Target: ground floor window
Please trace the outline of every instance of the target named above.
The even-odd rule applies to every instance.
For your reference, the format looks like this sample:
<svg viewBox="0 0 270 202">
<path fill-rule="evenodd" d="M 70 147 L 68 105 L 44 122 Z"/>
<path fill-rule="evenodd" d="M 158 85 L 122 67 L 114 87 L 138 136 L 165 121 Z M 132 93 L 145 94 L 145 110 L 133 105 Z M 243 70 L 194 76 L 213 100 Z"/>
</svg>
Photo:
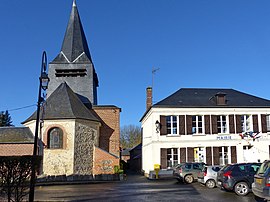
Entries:
<svg viewBox="0 0 270 202">
<path fill-rule="evenodd" d="M 167 150 L 167 167 L 172 167 L 178 164 L 178 149 L 176 148 L 170 148 L 168 149 Z"/>
<path fill-rule="evenodd" d="M 219 164 L 221 165 L 225 165 L 229 163 L 228 158 L 228 147 L 219 147 Z"/>
<path fill-rule="evenodd" d="M 180 163 L 189 162 L 203 162 L 209 165 L 225 165 L 231 163 L 237 163 L 237 155 L 236 146 L 224 146 L 220 147 L 210 146 L 208 147 L 191 147 L 169 148 L 161 148 L 161 168 L 170 168 Z M 269 147 L 269 154 L 270 152 L 270 145 Z"/>
</svg>

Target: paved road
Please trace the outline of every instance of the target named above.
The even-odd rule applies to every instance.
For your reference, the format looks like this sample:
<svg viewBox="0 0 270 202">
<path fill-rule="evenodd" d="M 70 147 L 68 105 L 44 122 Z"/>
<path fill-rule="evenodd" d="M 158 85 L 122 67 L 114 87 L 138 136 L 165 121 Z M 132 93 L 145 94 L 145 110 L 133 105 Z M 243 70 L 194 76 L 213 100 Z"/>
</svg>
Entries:
<svg viewBox="0 0 270 202">
<path fill-rule="evenodd" d="M 173 179 L 159 180 L 149 180 L 142 176 L 138 175 L 128 175 L 127 180 L 119 182 L 106 182 L 78 185 L 72 185 L 42 186 L 36 187 L 35 197 L 36 201 L 109 201 L 170 201 L 203 202 L 207 201 L 230 202 L 251 202 L 255 201 L 252 193 L 244 197 L 241 197 L 231 192 L 226 192 L 216 188 L 214 189 L 208 189 L 198 183 L 188 184 L 180 183 Z"/>
</svg>

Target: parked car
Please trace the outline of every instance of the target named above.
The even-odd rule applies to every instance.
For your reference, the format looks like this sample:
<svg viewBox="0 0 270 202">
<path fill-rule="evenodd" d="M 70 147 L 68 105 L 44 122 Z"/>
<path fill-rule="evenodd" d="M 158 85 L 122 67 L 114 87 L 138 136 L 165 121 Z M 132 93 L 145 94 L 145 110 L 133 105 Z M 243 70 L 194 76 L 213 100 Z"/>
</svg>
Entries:
<svg viewBox="0 0 270 202">
<path fill-rule="evenodd" d="M 219 171 L 217 176 L 218 186 L 225 189 L 226 190 L 230 191 L 234 191 L 237 195 L 241 195 L 242 196 L 246 195 L 250 192 L 251 188 L 251 186 L 254 180 L 254 176 L 256 172 L 259 168 L 261 164 L 262 163 L 237 163 L 235 164 L 229 164 L 225 166 Z"/>
<path fill-rule="evenodd" d="M 255 198 L 260 198 L 268 200 L 270 200 L 270 160 L 267 160 L 262 164 L 257 172 L 254 176 L 254 182 L 252 185 L 252 189 L 253 193 L 255 196 Z"/>
<path fill-rule="evenodd" d="M 201 172 L 198 173 L 198 182 L 205 185 L 206 187 L 211 189 L 215 187 L 216 187 L 217 181 L 217 173 L 221 168 L 223 166 L 218 165 L 210 166 L 205 165 L 202 169 Z"/>
<path fill-rule="evenodd" d="M 175 178 L 179 181 L 183 181 L 187 183 L 192 183 L 193 181 L 198 179 L 198 174 L 202 169 L 205 164 L 206 163 L 199 163 L 195 162 L 189 163 L 188 162 L 186 163 L 178 164 L 174 169 L 174 170 L 173 174 Z"/>
</svg>

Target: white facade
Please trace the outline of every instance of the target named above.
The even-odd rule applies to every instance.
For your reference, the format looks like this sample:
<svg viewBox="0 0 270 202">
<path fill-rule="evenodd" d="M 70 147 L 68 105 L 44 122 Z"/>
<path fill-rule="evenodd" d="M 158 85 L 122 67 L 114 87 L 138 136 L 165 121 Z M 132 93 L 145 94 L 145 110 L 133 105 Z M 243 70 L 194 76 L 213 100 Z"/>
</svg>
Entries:
<svg viewBox="0 0 270 202">
<path fill-rule="evenodd" d="M 154 169 L 154 164 L 160 164 L 162 168 L 169 168 L 175 164 L 182 162 L 193 161 L 198 162 L 202 161 L 208 164 L 224 164 L 237 162 L 262 162 L 269 158 L 270 133 L 269 128 L 269 120 L 270 108 L 228 108 L 224 107 L 204 108 L 175 108 L 167 108 L 154 106 L 144 116 L 141 121 L 143 134 L 142 145 L 142 169 L 147 176 L 150 171 Z M 218 117 L 218 126 L 219 130 L 216 134 L 210 129 L 210 133 L 206 133 L 205 122 L 206 116 L 211 117 L 213 116 Z M 174 117 L 165 123 L 171 125 L 170 134 L 167 127 L 167 133 L 162 135 L 161 133 L 164 123 L 158 131 L 156 131 L 156 122 L 162 123 L 161 116 Z M 241 115 L 242 133 L 238 133 L 235 122 L 234 126 L 235 130 L 231 131 L 233 126 L 229 126 L 229 115 L 233 117 L 236 123 L 236 117 Z M 192 134 L 188 134 L 187 127 L 187 116 L 192 116 L 194 119 Z M 240 136 L 247 132 L 254 131 L 255 120 L 256 120 L 257 129 L 260 133 L 254 138 L 248 135 L 243 138 Z M 261 115 L 266 117 L 268 132 L 263 132 Z M 182 117 L 185 131 L 180 132 L 180 116 Z M 198 130 L 198 117 L 201 117 L 201 128 Z M 199 133 L 194 133 L 196 128 Z M 211 122 L 210 120 L 210 127 L 212 129 Z M 163 150 L 165 154 L 162 154 Z M 257 117 L 256 119 L 252 117 Z"/>
</svg>

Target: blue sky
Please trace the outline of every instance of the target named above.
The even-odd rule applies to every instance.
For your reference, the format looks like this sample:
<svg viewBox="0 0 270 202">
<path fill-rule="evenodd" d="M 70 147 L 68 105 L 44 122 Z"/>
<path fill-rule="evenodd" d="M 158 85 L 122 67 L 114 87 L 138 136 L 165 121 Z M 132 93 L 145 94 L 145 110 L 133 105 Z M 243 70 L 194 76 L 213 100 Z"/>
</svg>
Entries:
<svg viewBox="0 0 270 202">
<path fill-rule="evenodd" d="M 146 106 L 146 87 L 152 86 L 152 68 L 159 68 L 154 77 L 153 93 L 155 102 L 159 101 L 181 88 L 231 88 L 270 100 L 269 80 L 270 60 L 270 1 L 266 0 L 135 0 L 77 0 L 77 4 L 95 68 L 99 78 L 98 99 L 98 104 L 105 105 L 115 105 L 122 108 L 121 117 L 121 126 L 131 124 L 140 125 L 139 121 L 145 111 Z M 40 72 L 42 51 L 46 50 L 49 62 L 53 60 L 60 51 L 72 4 L 72 0 L 48 0 L 44 1 L 30 0 L 1 0 L 0 63 L 1 92 L 0 103 L 0 111 L 9 110 L 14 124 L 18 126 L 36 110 L 35 106 L 17 110 L 16 109 L 37 104 L 38 80 Z"/>
</svg>

